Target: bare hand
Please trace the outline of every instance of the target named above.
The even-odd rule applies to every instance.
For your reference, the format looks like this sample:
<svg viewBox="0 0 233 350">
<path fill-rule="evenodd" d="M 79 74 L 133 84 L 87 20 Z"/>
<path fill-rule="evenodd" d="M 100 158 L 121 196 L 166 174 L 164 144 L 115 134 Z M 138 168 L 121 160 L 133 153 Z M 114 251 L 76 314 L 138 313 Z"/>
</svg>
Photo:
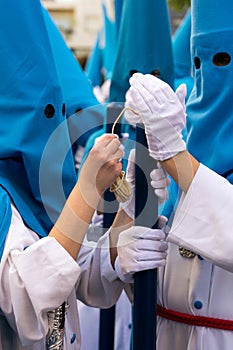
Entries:
<svg viewBox="0 0 233 350">
<path fill-rule="evenodd" d="M 79 186 L 83 194 L 92 191 L 96 192 L 97 191 L 99 195 L 102 195 L 105 190 L 112 185 L 112 184 L 120 174 L 122 168 L 122 164 L 118 161 L 123 157 L 123 152 L 120 147 L 121 143 L 116 135 L 110 134 L 104 134 L 93 147 L 90 152 L 81 170 L 79 178 Z"/>
</svg>

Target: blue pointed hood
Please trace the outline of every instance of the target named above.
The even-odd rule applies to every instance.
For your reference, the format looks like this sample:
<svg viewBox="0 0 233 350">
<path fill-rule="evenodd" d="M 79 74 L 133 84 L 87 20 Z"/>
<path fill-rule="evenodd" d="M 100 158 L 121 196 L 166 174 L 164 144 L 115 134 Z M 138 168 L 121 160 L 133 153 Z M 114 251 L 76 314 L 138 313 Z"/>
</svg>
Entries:
<svg viewBox="0 0 233 350">
<path fill-rule="evenodd" d="M 191 74 L 191 54 L 190 50 L 191 30 L 191 10 L 189 9 L 183 19 L 173 36 L 173 45 L 174 67 L 174 71 L 175 79 L 174 84 L 175 90 L 181 83 L 185 83 L 187 87 L 187 94 L 186 101 L 190 94 L 193 87 L 193 78 Z"/>
<path fill-rule="evenodd" d="M 166 0 L 149 0 L 145 1 L 137 0 L 126 0 L 123 5 L 121 17 L 121 23 L 118 37 L 116 57 L 112 77 L 109 100 L 121 102 L 125 101 L 125 94 L 129 87 L 129 79 L 132 72 L 137 71 L 144 73 L 150 73 L 157 70 L 161 79 L 173 86 L 174 78 L 173 65 L 172 44 L 168 9 Z"/>
<path fill-rule="evenodd" d="M 66 121 L 64 100 L 44 19 L 42 8 L 39 0 L 1 0 L 0 5 L 0 21 L 1 25 L 0 38 L 1 43 L 0 50 L 0 121 L 0 184 L 8 193 L 18 209 L 26 224 L 40 236 L 46 236 L 60 212 L 68 195 L 76 182 L 76 176 L 74 167 L 69 134 Z"/>
<path fill-rule="evenodd" d="M 178 77 L 186 76 L 190 75 L 191 67 L 191 54 L 190 50 L 191 30 L 191 10 L 188 10 L 186 14 L 173 36 L 173 50 L 175 69 L 175 76 Z"/>
<path fill-rule="evenodd" d="M 117 38 L 119 33 L 121 21 L 121 17 L 123 5 L 125 0 L 115 0 L 114 3 L 115 15 L 116 31 L 116 36 Z"/>
<path fill-rule="evenodd" d="M 6 236 L 9 230 L 10 225 L 11 221 L 12 213 L 11 209 L 10 198 L 9 196 L 3 188 L 3 187 L 0 186 L 0 201 L 1 205 L 0 214 L 0 261 L 3 253 L 3 252 L 5 241 Z"/>
<path fill-rule="evenodd" d="M 232 40 L 233 32 L 233 23 L 232 19 L 233 9 L 233 0 L 226 0 L 223 5 L 216 0 L 196 0 L 192 2 L 191 13 L 192 18 L 191 51 L 193 72 L 195 83 L 187 105 L 188 121 L 188 128 L 187 143 L 189 151 L 200 161 L 217 172 L 224 175 L 233 183 L 233 160 L 232 156 L 233 142 L 232 136 L 233 126 L 233 107 L 232 103 L 233 87 L 232 83 L 233 79 L 233 44 Z"/>
<path fill-rule="evenodd" d="M 116 45 L 116 26 L 115 22 L 110 19 L 107 10 L 105 2 L 102 2 L 103 26 L 97 34 L 97 38 L 86 65 L 85 70 L 88 77 L 92 83 L 93 86 L 100 86 L 104 80 L 111 79 L 112 75 L 112 70 L 114 62 L 115 57 Z"/>
<path fill-rule="evenodd" d="M 102 127 L 105 112 L 97 100 L 93 92 L 93 87 L 71 50 L 67 45 L 47 10 L 43 8 L 44 17 L 53 55 L 65 105 L 65 112 L 68 117 L 68 122 L 70 138 L 72 143 L 76 144 L 75 149 L 78 144 L 84 146 L 88 138 L 93 131 Z"/>
<path fill-rule="evenodd" d="M 97 36 L 93 47 L 88 57 L 85 67 L 85 73 L 93 87 L 102 85 L 102 80 L 103 78 L 101 73 L 102 65 L 102 54 L 101 50 L 100 45 L 101 36 L 103 35 L 103 27 L 97 34 Z"/>
<path fill-rule="evenodd" d="M 64 101 L 66 105 L 66 112 L 68 116 L 72 115 L 78 110 L 99 104 L 94 95 L 92 86 L 90 82 L 87 78 L 80 65 L 71 50 L 67 45 L 58 29 L 52 19 L 48 11 L 44 7 L 43 9 L 44 17 L 52 49 L 59 78 L 61 84 Z"/>
</svg>

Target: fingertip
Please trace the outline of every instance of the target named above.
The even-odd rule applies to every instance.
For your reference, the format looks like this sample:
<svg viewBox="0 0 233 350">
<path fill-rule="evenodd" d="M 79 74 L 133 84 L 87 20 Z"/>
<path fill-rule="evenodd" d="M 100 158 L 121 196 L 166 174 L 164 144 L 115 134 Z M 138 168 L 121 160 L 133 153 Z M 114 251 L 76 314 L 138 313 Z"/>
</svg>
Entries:
<svg viewBox="0 0 233 350">
<path fill-rule="evenodd" d="M 132 94 L 138 93 L 138 89 L 135 87 L 138 86 L 138 82 L 134 82 L 136 83 L 130 87 L 131 95 L 132 98 Z"/>
<path fill-rule="evenodd" d="M 185 83 L 181 83 L 183 84 L 180 84 L 176 90 L 177 91 L 178 90 L 179 91 L 180 90 L 186 92 L 187 88 L 186 84 Z"/>
<path fill-rule="evenodd" d="M 134 163 L 135 159 L 135 148 L 131 149 L 128 159 L 129 161 L 133 161 Z"/>
<path fill-rule="evenodd" d="M 180 98 L 178 99 L 184 100 L 186 96 L 187 92 L 187 87 L 185 83 L 183 83 L 179 85 L 176 90 L 176 95 Z"/>
<path fill-rule="evenodd" d="M 155 169 L 153 169 L 150 173 L 150 177 L 152 178 L 155 173 Z"/>
<path fill-rule="evenodd" d="M 104 133 L 101 137 L 108 137 L 108 136 L 112 137 L 113 134 L 111 133 L 106 133 L 108 132 Z"/>
<path fill-rule="evenodd" d="M 129 81 L 130 81 L 130 83 L 134 81 L 135 79 L 139 79 L 144 76 L 143 75 L 143 74 L 139 72 L 137 72 L 133 74 Z"/>
<path fill-rule="evenodd" d="M 160 229 L 164 229 L 168 221 L 168 218 L 166 216 L 162 215 L 159 217 L 158 224 L 158 225 Z"/>
<path fill-rule="evenodd" d="M 121 137 L 123 140 L 127 140 L 129 137 L 129 133 L 125 132 L 123 132 L 122 134 L 121 132 Z"/>
<path fill-rule="evenodd" d="M 97 138 L 96 140 L 97 142 L 98 143 L 103 140 L 108 138 L 109 140 L 109 136 L 112 134 L 108 133 L 105 133 L 100 136 L 98 137 Z"/>
</svg>

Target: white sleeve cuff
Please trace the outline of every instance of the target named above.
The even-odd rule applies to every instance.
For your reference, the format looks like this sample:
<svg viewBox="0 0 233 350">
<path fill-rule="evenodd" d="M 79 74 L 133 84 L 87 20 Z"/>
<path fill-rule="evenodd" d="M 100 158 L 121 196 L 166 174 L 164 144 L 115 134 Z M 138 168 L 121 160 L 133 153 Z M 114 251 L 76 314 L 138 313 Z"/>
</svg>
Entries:
<svg viewBox="0 0 233 350">
<path fill-rule="evenodd" d="M 221 267 L 229 271 L 233 272 L 232 252 L 233 240 L 232 231 L 227 229 L 227 223 L 232 215 L 233 199 L 233 186 L 224 178 L 208 168 L 201 164 L 197 172 L 187 193 L 182 195 L 180 202 L 178 206 L 172 226 L 168 237 L 168 241 L 184 247 L 193 251 L 208 260 L 212 263 Z"/>
<path fill-rule="evenodd" d="M 118 277 L 122 282 L 127 283 L 132 283 L 133 281 L 133 275 L 129 273 L 130 274 L 123 274 L 120 267 L 119 258 L 117 257 L 115 261 L 114 267 Z"/>
</svg>

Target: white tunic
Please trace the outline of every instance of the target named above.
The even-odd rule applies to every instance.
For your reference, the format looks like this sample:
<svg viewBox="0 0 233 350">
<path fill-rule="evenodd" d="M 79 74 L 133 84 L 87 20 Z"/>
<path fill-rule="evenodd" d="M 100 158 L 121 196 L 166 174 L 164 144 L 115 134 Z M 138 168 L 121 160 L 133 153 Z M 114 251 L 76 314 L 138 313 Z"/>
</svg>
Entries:
<svg viewBox="0 0 233 350">
<path fill-rule="evenodd" d="M 66 251 L 54 238 L 48 237 L 39 240 L 37 235 L 25 226 L 17 210 L 12 205 L 12 220 L 8 234 L 0 266 L 0 350 L 17 350 L 22 349 L 21 342 L 26 350 L 45 350 L 45 339 L 48 329 L 48 323 L 47 312 L 59 306 L 65 301 L 69 303 L 65 323 L 65 329 L 64 350 L 75 350 L 80 349 L 80 331 L 76 298 L 77 297 L 87 304 L 98 307 L 111 307 L 117 300 L 124 285 L 117 277 L 112 267 L 109 259 L 108 236 L 104 235 L 100 240 L 96 249 L 86 245 L 82 247 L 77 264 Z M 90 337 L 92 332 L 90 328 Z"/>
<path fill-rule="evenodd" d="M 169 309 L 193 315 L 198 315 L 223 319 L 233 320 L 233 304 L 232 300 L 233 290 L 233 230 L 231 220 L 233 213 L 233 187 L 228 181 L 201 165 L 187 194 L 182 196 L 169 235 L 169 251 L 167 264 L 165 268 L 160 270 L 159 304 Z M 157 350 L 233 350 L 233 332 L 187 325 L 158 317 L 157 338 Z M 198 254 L 192 259 L 183 257 L 179 254 L 178 246 L 184 247 Z"/>
<path fill-rule="evenodd" d="M 116 304 L 115 315 L 114 340 L 114 350 L 130 350 L 131 335 L 132 323 L 132 304 L 124 290 L 121 295 Z M 97 345 L 99 342 L 100 310 L 97 308 L 90 307 L 78 301 L 81 335 L 82 333 L 82 339 L 81 350 L 99 350 Z M 92 330 L 92 334 L 90 337 L 90 326 Z"/>
</svg>

